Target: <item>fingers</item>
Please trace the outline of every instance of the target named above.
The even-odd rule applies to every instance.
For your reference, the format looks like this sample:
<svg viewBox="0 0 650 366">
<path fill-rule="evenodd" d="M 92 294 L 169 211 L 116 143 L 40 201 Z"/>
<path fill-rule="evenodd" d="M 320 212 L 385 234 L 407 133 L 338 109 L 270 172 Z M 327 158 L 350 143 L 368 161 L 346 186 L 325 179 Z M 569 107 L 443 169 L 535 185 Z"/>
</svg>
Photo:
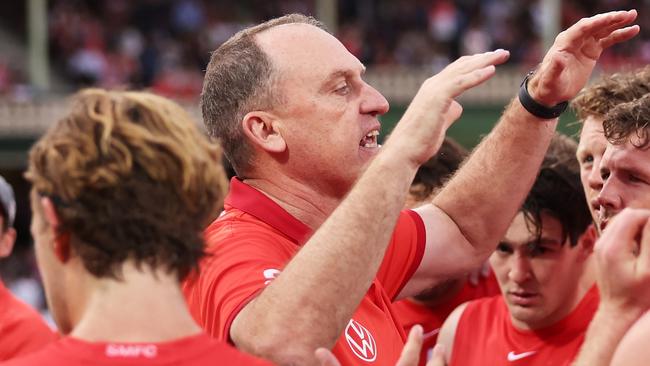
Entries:
<svg viewBox="0 0 650 366">
<path fill-rule="evenodd" d="M 631 26 L 613 31 L 610 35 L 600 40 L 600 46 L 604 49 L 609 47 L 614 44 L 626 41 L 632 38 L 638 34 L 641 28 L 637 25 L 633 25 L 635 26 Z"/>
<path fill-rule="evenodd" d="M 606 37 L 614 31 L 623 27 L 630 23 L 626 20 L 624 20 L 609 25 L 598 30 L 596 34 L 596 38 L 604 38 Z"/>
<path fill-rule="evenodd" d="M 445 69 L 461 73 L 467 73 L 477 69 L 480 69 L 490 65 L 498 65 L 507 61 L 510 55 L 509 51 L 500 49 L 496 50 L 474 55 L 463 56 L 452 63 Z"/>
<path fill-rule="evenodd" d="M 609 260 L 622 260 L 626 257 L 634 256 L 637 243 L 636 239 L 642 231 L 647 222 L 650 217 L 650 210 L 641 210 L 628 208 L 619 213 L 613 221 L 606 229 L 601 237 L 595 245 L 596 251 L 600 253 L 600 257 Z"/>
<path fill-rule="evenodd" d="M 650 219 L 647 219 L 643 227 L 638 250 L 639 261 L 637 269 L 645 272 L 647 276 L 650 271 Z"/>
<path fill-rule="evenodd" d="M 485 67 L 478 69 L 466 74 L 459 76 L 457 80 L 451 85 L 450 90 L 450 96 L 453 98 L 458 96 L 467 90 L 480 84 L 484 82 L 490 78 L 494 75 L 496 70 L 494 65 L 490 65 Z"/>
<path fill-rule="evenodd" d="M 334 355 L 329 349 L 323 348 L 318 348 L 315 352 L 315 356 L 318 361 L 320 366 L 341 366 L 340 364 Z"/>
<path fill-rule="evenodd" d="M 636 19 L 637 14 L 636 10 L 632 10 L 628 11 L 615 11 L 596 15 L 592 17 L 582 19 L 562 33 L 562 37 L 561 41 L 565 42 L 570 46 L 577 46 L 585 39 L 589 37 L 597 37 L 600 33 L 603 37 L 607 37 L 607 34 L 602 34 L 603 29 L 611 28 L 612 25 L 618 24 L 619 27 L 630 23 Z"/>
<path fill-rule="evenodd" d="M 411 329 L 406 343 L 402 351 L 399 359 L 396 364 L 396 366 L 414 366 L 418 365 L 418 363 L 423 341 L 423 328 L 419 325 L 414 325 Z"/>
<path fill-rule="evenodd" d="M 444 346 L 441 344 L 435 344 L 437 345 L 433 348 L 432 355 L 431 359 L 427 362 L 426 366 L 444 366 L 446 365 L 444 352 Z"/>
</svg>

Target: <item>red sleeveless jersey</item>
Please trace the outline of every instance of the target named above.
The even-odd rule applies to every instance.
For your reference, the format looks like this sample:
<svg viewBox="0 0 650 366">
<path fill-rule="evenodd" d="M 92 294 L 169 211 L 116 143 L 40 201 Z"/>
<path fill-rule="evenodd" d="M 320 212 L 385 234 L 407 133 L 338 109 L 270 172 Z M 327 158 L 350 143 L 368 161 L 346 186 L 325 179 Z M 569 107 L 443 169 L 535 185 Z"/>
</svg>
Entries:
<svg viewBox="0 0 650 366">
<path fill-rule="evenodd" d="M 584 340 L 585 333 L 599 303 L 599 295 L 595 285 L 569 315 L 557 323 L 545 328 L 536 330 L 519 330 L 513 326 L 507 306 L 502 296 L 476 300 L 469 303 L 461 316 L 456 331 L 450 365 L 490 365 L 537 366 L 546 365 L 551 366 L 570 365 L 576 356 Z"/>
<path fill-rule="evenodd" d="M 397 317 L 400 323 L 404 328 L 407 334 L 414 325 L 419 324 L 423 327 L 423 334 L 424 336 L 419 365 L 424 366 L 430 357 L 431 351 L 437 342 L 438 334 L 445 320 L 454 309 L 465 302 L 485 297 L 495 296 L 500 294 L 500 289 L 494 273 L 490 272 L 489 276 L 480 279 L 478 285 L 473 285 L 466 281 L 464 285 L 454 297 L 445 302 L 433 307 L 431 307 L 405 299 L 394 303 L 394 309 Z"/>
</svg>

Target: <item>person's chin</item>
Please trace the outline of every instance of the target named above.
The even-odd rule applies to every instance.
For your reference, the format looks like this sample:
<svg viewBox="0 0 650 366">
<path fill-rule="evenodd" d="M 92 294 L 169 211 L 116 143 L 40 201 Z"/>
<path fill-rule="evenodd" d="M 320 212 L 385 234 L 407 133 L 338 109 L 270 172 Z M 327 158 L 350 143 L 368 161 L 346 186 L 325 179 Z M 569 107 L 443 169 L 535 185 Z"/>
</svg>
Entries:
<svg viewBox="0 0 650 366">
<path fill-rule="evenodd" d="M 367 162 L 371 161 L 379 152 L 381 147 L 381 145 L 379 145 L 375 147 L 365 147 L 359 146 L 359 155 L 361 159 Z"/>
</svg>

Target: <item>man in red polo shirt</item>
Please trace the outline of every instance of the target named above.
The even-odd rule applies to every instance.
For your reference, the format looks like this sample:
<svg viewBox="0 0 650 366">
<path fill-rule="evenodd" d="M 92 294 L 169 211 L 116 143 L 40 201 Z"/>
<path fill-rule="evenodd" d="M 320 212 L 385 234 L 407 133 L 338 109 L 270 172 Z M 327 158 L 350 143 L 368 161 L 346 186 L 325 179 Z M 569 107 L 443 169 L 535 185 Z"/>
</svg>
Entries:
<svg viewBox="0 0 650 366">
<path fill-rule="evenodd" d="M 0 362 L 35 351 L 56 339 L 54 332 L 47 325 L 36 311 L 15 297 L 0 280 L 0 334 L 4 335 L 0 339 Z M 0 258 L 5 258 L 11 254 L 16 237 L 16 232 L 13 226 L 15 217 L 16 207 L 13 190 L 1 175 L 0 178 Z"/>
<path fill-rule="evenodd" d="M 495 65 L 506 61 L 508 53 L 502 50 L 461 58 L 425 82 L 380 153 L 377 141 L 380 125 L 377 117 L 389 110 L 385 98 L 361 79 L 366 68 L 314 19 L 292 14 L 239 32 L 215 51 L 207 68 L 202 96 L 203 117 L 209 132 L 220 139 L 238 177 L 233 179 L 224 214 L 205 231 L 211 257 L 202 263 L 200 275 L 188 279 L 183 287 L 194 318 L 214 336 L 281 364 L 313 364 L 316 347 L 334 348 L 335 355 L 346 365 L 364 362 L 395 364 L 405 337 L 392 312 L 391 301 L 418 293 L 449 277 L 458 275 L 482 263 L 502 236 L 533 181 L 566 100 L 571 99 L 585 83 L 603 49 L 637 34 L 638 26 L 627 27 L 636 17 L 636 11 L 608 13 L 583 20 L 559 35 L 535 74 L 529 77 L 499 123 L 455 177 L 431 203 L 416 210 L 399 213 L 417 167 L 436 153 L 447 128 L 462 112 L 454 97 L 494 75 Z"/>
<path fill-rule="evenodd" d="M 518 214 L 489 260 L 501 288 L 502 296 L 474 300 L 459 306 L 446 320 L 439 337 L 439 342 L 445 346 L 449 365 L 497 365 L 513 363 L 521 365 L 568 365 L 573 361 L 584 338 L 584 334 L 598 304 L 598 296 L 591 270 L 591 253 L 595 239 L 594 229 L 583 235 L 592 220 L 580 182 L 580 170 L 575 154 L 577 144 L 568 137 L 559 135 L 552 142 L 537 179 Z"/>
</svg>

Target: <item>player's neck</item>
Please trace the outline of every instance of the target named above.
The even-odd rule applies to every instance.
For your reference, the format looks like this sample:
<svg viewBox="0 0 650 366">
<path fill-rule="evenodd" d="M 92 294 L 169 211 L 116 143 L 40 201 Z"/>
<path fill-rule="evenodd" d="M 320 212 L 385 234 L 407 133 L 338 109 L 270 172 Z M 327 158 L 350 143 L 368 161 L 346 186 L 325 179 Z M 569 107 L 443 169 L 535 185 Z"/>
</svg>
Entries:
<svg viewBox="0 0 650 366">
<path fill-rule="evenodd" d="M 189 313 L 176 276 L 160 270 L 154 272 L 143 265 L 141 270 L 136 269 L 133 264 L 129 263 L 123 266 L 123 277 L 120 281 L 112 279 L 95 279 L 89 282 L 91 287 L 87 288 L 88 300 L 79 320 L 70 335 L 87 341 L 100 342 L 104 341 L 119 342 L 164 342 L 200 333 L 200 329 Z"/>
<path fill-rule="evenodd" d="M 595 284 L 596 280 L 596 269 L 595 256 L 591 254 L 586 260 L 583 273 L 580 279 L 580 286 L 582 291 L 586 292 L 590 290 Z"/>
<path fill-rule="evenodd" d="M 318 228 L 336 208 L 340 202 L 341 198 L 328 195 L 320 192 L 313 187 L 309 186 L 285 176 L 277 176 L 272 179 L 259 178 L 245 179 L 244 182 L 259 190 L 284 209 L 293 216 L 314 230 Z"/>
</svg>

